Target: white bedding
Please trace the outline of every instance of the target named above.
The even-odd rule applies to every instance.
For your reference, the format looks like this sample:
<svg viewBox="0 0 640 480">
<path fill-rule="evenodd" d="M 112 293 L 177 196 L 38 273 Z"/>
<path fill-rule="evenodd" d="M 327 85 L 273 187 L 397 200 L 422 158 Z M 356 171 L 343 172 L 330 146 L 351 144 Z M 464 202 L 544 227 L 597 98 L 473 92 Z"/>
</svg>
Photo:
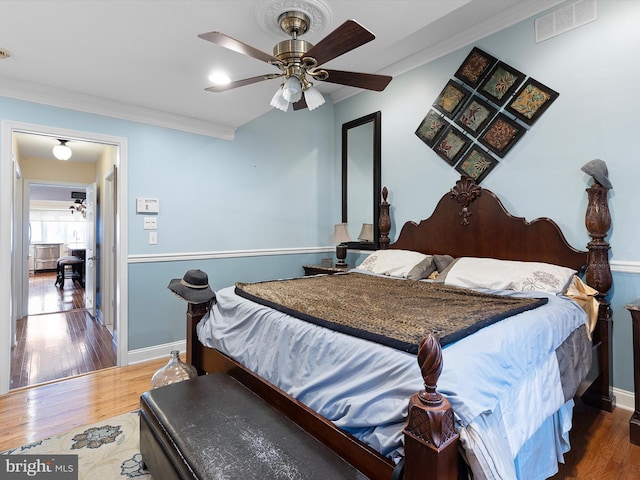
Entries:
<svg viewBox="0 0 640 480">
<path fill-rule="evenodd" d="M 564 398 L 555 350 L 575 329 L 585 329 L 586 315 L 576 303 L 568 299 L 540 292 L 518 293 L 508 292 L 512 295 L 549 297 L 549 304 L 503 320 L 442 349 L 444 368 L 437 387 L 449 400 L 454 408 L 462 442 L 476 478 L 532 479 L 545 478 L 553 474 L 568 445 L 572 403 Z M 406 419 L 408 398 L 423 387 L 423 381 L 414 355 L 340 333 L 302 321 L 237 296 L 233 286 L 217 291 L 217 303 L 198 326 L 198 337 L 204 345 L 219 349 L 383 454 L 395 459 L 402 455 L 402 429 Z"/>
</svg>

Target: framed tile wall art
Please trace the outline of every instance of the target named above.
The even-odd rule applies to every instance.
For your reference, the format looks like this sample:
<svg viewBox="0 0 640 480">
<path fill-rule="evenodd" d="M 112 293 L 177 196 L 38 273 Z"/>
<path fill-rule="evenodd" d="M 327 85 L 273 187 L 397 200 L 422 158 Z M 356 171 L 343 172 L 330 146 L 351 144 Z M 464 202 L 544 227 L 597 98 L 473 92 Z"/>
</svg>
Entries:
<svg viewBox="0 0 640 480">
<path fill-rule="evenodd" d="M 444 118 L 444 117 L 434 110 L 432 108 L 427 114 L 418 127 L 415 133 L 422 141 L 430 147 L 434 145 L 439 136 L 449 124 Z"/>
<path fill-rule="evenodd" d="M 497 61 L 497 59 L 476 47 L 474 47 L 455 73 L 454 77 L 460 80 L 474 89 L 479 85 L 491 68 Z"/>
<path fill-rule="evenodd" d="M 493 121 L 489 125 L 479 138 L 479 142 L 484 145 L 501 158 L 503 158 L 507 153 L 517 142 L 525 132 L 525 127 L 510 119 L 502 113 L 499 113 Z"/>
<path fill-rule="evenodd" d="M 558 98 L 559 93 L 479 48 L 473 47 L 453 75 L 448 81 L 415 131 L 416 136 L 461 174 L 471 177 L 478 183 L 483 180 L 551 105 Z"/>
<path fill-rule="evenodd" d="M 525 78 L 525 74 L 521 72 L 501 61 L 499 61 L 479 87 L 479 93 L 483 95 L 498 106 L 502 106 L 515 91 Z"/>
<path fill-rule="evenodd" d="M 528 78 L 515 95 L 513 100 L 506 105 L 505 110 L 528 125 L 532 125 L 555 100 L 559 95 L 557 92 L 544 85 L 533 78 Z"/>
<path fill-rule="evenodd" d="M 471 93 L 460 84 L 452 80 L 449 80 L 433 104 L 435 108 L 448 117 L 453 117 L 457 111 L 464 103 Z"/>
<path fill-rule="evenodd" d="M 433 148 L 436 153 L 443 159 L 452 166 L 454 166 L 459 158 L 465 151 L 471 142 L 471 139 L 462 132 L 450 125 L 443 133 L 436 143 Z"/>
<path fill-rule="evenodd" d="M 498 163 L 497 159 L 481 148 L 476 143 L 469 148 L 455 168 L 458 172 L 475 180 L 478 185 Z"/>
<path fill-rule="evenodd" d="M 479 135 L 489 122 L 497 113 L 497 109 L 493 107 L 487 102 L 483 101 L 479 96 L 474 95 L 457 114 L 454 122 L 461 127 L 467 132 L 474 136 Z"/>
</svg>

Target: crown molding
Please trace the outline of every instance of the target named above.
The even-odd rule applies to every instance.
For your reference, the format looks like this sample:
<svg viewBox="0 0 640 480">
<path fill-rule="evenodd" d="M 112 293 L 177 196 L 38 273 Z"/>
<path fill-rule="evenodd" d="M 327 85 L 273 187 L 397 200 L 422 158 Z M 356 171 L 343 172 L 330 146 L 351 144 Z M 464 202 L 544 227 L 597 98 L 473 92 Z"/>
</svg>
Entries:
<svg viewBox="0 0 640 480">
<path fill-rule="evenodd" d="M 393 47 L 401 50 L 405 44 L 408 48 L 412 45 L 427 45 L 426 47 L 383 69 L 373 73 L 397 76 L 429 63 L 437 59 L 474 43 L 488 36 L 510 27 L 522 21 L 526 20 L 559 4 L 564 3 L 565 0 L 538 0 L 534 1 L 521 1 L 508 9 L 502 10 L 486 19 L 477 23 L 473 27 L 451 35 L 447 36 L 446 40 L 433 44 L 428 37 L 438 25 L 428 26 L 412 34 Z M 333 104 L 362 92 L 353 88 L 343 87 L 330 94 Z M 441 28 L 449 29 L 446 22 L 450 22 L 455 25 L 456 10 L 448 16 L 440 20 Z M 469 7 L 484 8 L 481 2 L 476 2 Z M 467 11 L 457 13 L 471 14 Z"/>
<path fill-rule="evenodd" d="M 202 120 L 169 113 L 121 102 L 106 99 L 82 94 L 39 84 L 5 78 L 0 78 L 0 96 L 89 113 L 167 128 L 227 140 L 233 140 L 235 136 L 235 129 Z"/>
</svg>

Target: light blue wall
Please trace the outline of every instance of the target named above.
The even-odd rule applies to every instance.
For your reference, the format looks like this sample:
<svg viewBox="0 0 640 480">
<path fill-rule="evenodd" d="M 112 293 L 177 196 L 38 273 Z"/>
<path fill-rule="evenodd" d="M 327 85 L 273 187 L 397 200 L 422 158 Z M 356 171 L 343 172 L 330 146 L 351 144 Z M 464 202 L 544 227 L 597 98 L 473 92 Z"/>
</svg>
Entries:
<svg viewBox="0 0 640 480">
<path fill-rule="evenodd" d="M 331 209 L 340 208 L 335 202 L 327 201 L 326 192 L 335 188 L 336 166 L 333 157 L 334 145 L 332 108 L 329 104 L 311 113 L 307 111 L 285 113 L 275 110 L 238 129 L 234 142 L 169 130 L 160 132 L 154 127 L 138 127 L 145 130 L 139 143 L 138 137 L 129 135 L 129 214 L 129 254 L 146 254 L 319 246 L 330 244 L 334 214 Z M 136 197 L 151 197 L 160 199 L 160 211 L 158 215 L 158 245 L 149 245 L 143 226 L 143 215 L 135 214 Z"/>
<path fill-rule="evenodd" d="M 640 78 L 640 63 L 635 60 L 640 42 L 640 1 L 598 1 L 598 20 L 580 28 L 538 44 L 535 43 L 533 19 L 520 23 L 394 79 L 384 93 L 362 93 L 335 105 L 335 128 L 337 133 L 342 123 L 377 110 L 382 110 L 382 184 L 389 188 L 393 229 L 391 235 L 393 241 L 398 227 L 408 220 L 419 220 L 428 217 L 437 201 L 459 179 L 459 174 L 413 134 L 444 85 L 452 76 L 474 45 L 559 92 L 559 97 L 532 128 L 485 179 L 481 185 L 499 194 L 512 214 L 530 219 L 545 216 L 553 217 L 566 233 L 570 244 L 584 250 L 589 239 L 584 223 L 586 191 L 592 180 L 580 171 L 580 166 L 597 157 L 607 162 L 613 188 L 609 197 L 613 223 L 609 238 L 614 269 L 614 286 L 610 295 L 614 311 L 614 386 L 629 391 L 633 391 L 633 379 L 630 316 L 623 306 L 640 296 L 640 269 L 634 262 L 640 262 L 640 224 L 637 206 L 640 202 L 638 183 L 637 137 L 640 125 L 636 113 L 638 101 L 634 93 L 635 79 Z M 635 273 L 616 272 L 615 261 L 635 268 Z"/>
</svg>

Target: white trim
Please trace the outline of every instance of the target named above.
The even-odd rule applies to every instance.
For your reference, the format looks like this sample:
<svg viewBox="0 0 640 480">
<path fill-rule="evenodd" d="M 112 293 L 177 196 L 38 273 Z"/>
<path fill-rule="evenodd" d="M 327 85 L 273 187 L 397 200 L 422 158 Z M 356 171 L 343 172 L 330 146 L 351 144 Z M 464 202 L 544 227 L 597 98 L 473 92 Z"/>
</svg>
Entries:
<svg viewBox="0 0 640 480">
<path fill-rule="evenodd" d="M 12 285 L 12 234 L 13 228 L 7 228 L 11 223 L 12 219 L 13 197 L 13 185 L 12 130 L 7 121 L 2 121 L 0 160 L 0 219 L 4 227 L 0 231 L 0 284 L 4 286 Z M 12 341 L 11 324 L 13 318 L 12 295 L 12 289 L 3 287 L 0 291 L 0 305 L 2 309 L 0 313 L 0 363 L 0 394 L 8 392 L 10 384 L 10 362 Z"/>
<path fill-rule="evenodd" d="M 428 45 L 427 47 L 412 54 L 379 71 L 370 73 L 384 74 L 396 77 L 433 61 L 457 50 L 477 42 L 482 39 L 530 18 L 564 2 L 564 0 L 537 0 L 535 1 L 522 1 L 488 18 L 477 23 L 470 28 L 448 36 L 440 41 L 435 42 L 429 35 L 429 27 L 424 28 L 400 41 L 399 45 Z M 329 96 L 334 104 L 359 93 L 359 90 L 348 87 L 341 87 Z M 449 15 L 454 17 L 459 13 L 455 11 Z"/>
<path fill-rule="evenodd" d="M 129 364 L 130 365 L 157 359 L 164 357 L 168 357 L 171 351 L 178 350 L 181 352 L 186 352 L 186 340 L 147 347 L 130 351 L 128 352 Z M 150 377 L 149 381 L 151 381 Z"/>
<path fill-rule="evenodd" d="M 225 258 L 237 258 L 263 256 L 286 255 L 333 252 L 336 247 L 306 247 L 298 248 L 264 249 L 240 250 L 182 253 L 152 254 L 138 254 L 130 255 L 128 259 L 130 264 L 139 263 L 162 262 L 201 260 Z"/>
<path fill-rule="evenodd" d="M 635 400 L 634 393 L 614 387 L 613 386 L 612 391 L 616 399 L 616 407 L 633 412 L 635 409 Z"/>
<path fill-rule="evenodd" d="M 615 272 L 640 274 L 640 262 L 624 261 L 610 261 L 611 270 Z"/>
<path fill-rule="evenodd" d="M 69 91 L 40 84 L 22 81 L 16 81 L 5 78 L 0 78 L 0 95 L 11 98 L 68 109 L 116 118 L 218 138 L 228 140 L 233 140 L 235 136 L 235 129 L 225 126 L 193 118 L 120 102 Z"/>
<path fill-rule="evenodd" d="M 331 252 L 335 251 L 335 246 L 327 246 L 323 247 L 278 248 L 268 249 L 258 249 L 236 250 L 200 252 L 179 252 L 159 254 L 133 254 L 128 257 L 128 263 L 132 264 L 139 263 L 164 262 L 180 261 L 201 260 L 225 258 L 237 258 L 263 256 L 286 255 L 293 255 Z M 640 274 L 640 262 L 628 261 L 611 261 L 610 265 L 613 272 L 622 273 L 629 273 Z M 369 250 L 361 250 L 353 249 L 350 251 L 361 254 L 367 254 L 373 252 Z"/>
</svg>

